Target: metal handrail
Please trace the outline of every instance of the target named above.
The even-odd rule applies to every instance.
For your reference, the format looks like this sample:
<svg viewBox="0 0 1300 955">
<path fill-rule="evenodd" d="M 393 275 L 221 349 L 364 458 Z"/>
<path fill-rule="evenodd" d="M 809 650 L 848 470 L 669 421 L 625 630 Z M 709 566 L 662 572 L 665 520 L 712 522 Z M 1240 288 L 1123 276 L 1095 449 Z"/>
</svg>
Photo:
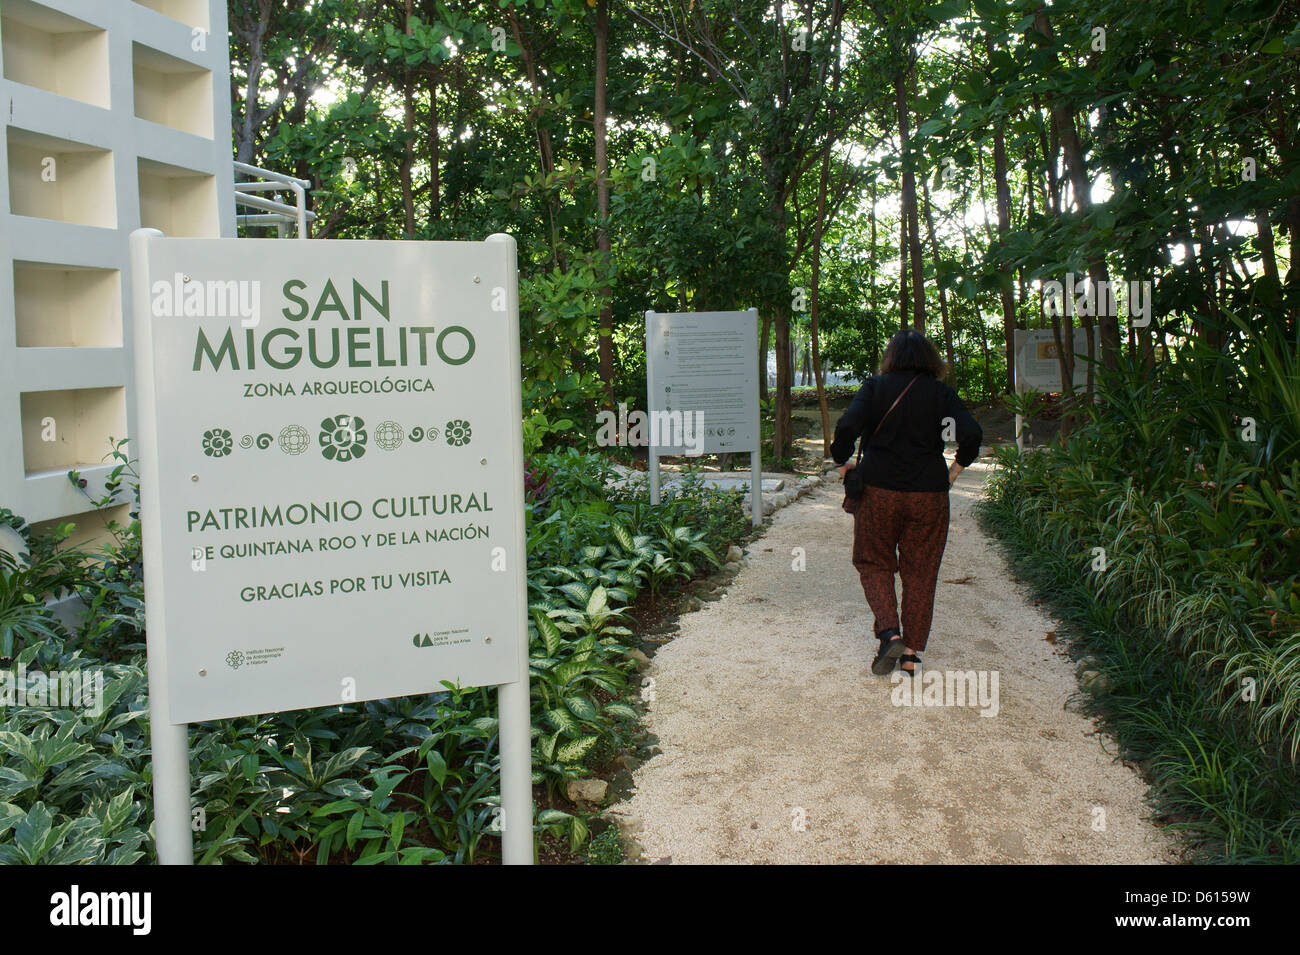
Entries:
<svg viewBox="0 0 1300 955">
<path fill-rule="evenodd" d="M 310 181 L 239 162 L 233 161 L 234 173 L 254 177 L 261 181 L 238 182 L 234 184 L 236 205 L 261 210 L 268 214 L 238 216 L 247 224 L 281 224 L 296 222 L 300 239 L 308 238 L 307 224 L 316 220 L 316 214 L 306 209 L 306 191 L 313 185 Z M 294 193 L 295 200 L 294 205 L 250 194 L 254 192 L 274 192 L 288 189 Z"/>
</svg>

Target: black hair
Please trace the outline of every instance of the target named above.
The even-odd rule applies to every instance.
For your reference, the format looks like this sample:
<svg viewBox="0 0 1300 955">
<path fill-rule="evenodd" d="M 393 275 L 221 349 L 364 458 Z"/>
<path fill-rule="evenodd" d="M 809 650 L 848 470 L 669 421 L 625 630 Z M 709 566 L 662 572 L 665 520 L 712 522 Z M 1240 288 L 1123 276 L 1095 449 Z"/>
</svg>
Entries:
<svg viewBox="0 0 1300 955">
<path fill-rule="evenodd" d="M 937 379 L 945 378 L 946 367 L 937 350 L 924 334 L 917 330 L 908 328 L 896 333 L 888 343 L 880 363 L 879 374 L 906 371 L 913 371 L 927 374 Z"/>
</svg>

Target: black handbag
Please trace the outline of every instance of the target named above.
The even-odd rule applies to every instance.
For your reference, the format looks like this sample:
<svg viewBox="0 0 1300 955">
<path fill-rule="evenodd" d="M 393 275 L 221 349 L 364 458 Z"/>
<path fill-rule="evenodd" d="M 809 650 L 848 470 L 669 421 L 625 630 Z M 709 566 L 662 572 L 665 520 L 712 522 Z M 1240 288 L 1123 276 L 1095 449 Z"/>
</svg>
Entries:
<svg viewBox="0 0 1300 955">
<path fill-rule="evenodd" d="M 851 514 L 855 514 L 864 490 L 864 485 L 856 465 L 844 476 L 844 487 L 845 495 L 842 505 L 843 510 Z"/>
<path fill-rule="evenodd" d="M 844 476 L 845 497 L 842 503 L 842 509 L 849 514 L 856 514 L 859 505 L 864 491 L 864 483 L 858 471 L 858 465 L 865 453 L 866 442 L 861 442 L 858 461 Z M 886 418 L 897 406 L 907 392 L 920 376 L 919 372 L 908 384 L 881 418 L 871 436 L 872 439 L 878 433 Z"/>
</svg>

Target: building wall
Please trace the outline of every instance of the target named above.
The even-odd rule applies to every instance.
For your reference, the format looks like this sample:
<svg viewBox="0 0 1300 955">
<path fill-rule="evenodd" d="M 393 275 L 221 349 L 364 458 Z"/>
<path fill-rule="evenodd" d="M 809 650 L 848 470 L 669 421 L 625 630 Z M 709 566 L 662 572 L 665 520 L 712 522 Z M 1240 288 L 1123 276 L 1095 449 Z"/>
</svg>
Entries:
<svg viewBox="0 0 1300 955">
<path fill-rule="evenodd" d="M 128 236 L 141 225 L 179 236 L 234 235 L 234 209 L 229 112 L 229 67 L 225 0 L 0 0 L 0 90 L 5 108 L 0 156 L 0 503 L 34 523 L 68 520 L 78 523 L 78 538 L 92 537 L 104 527 L 104 515 L 91 513 L 112 465 L 103 462 L 113 439 L 131 435 L 135 424 Z M 89 485 L 80 491 L 66 477 L 75 467 Z"/>
</svg>

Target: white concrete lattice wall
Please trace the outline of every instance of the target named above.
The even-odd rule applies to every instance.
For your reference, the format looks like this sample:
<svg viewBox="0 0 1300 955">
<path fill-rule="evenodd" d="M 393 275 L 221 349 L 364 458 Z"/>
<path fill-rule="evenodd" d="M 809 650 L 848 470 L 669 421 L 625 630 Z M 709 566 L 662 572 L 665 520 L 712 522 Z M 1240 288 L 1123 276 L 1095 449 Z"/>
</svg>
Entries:
<svg viewBox="0 0 1300 955">
<path fill-rule="evenodd" d="M 234 235 L 234 209 L 229 108 L 229 67 L 225 0 L 0 0 L 0 59 L 5 141 L 0 147 L 0 503 L 34 523 L 65 519 L 77 521 L 80 539 L 103 529 L 104 516 L 90 513 L 112 465 L 102 463 L 112 439 L 131 435 L 135 424 L 128 236 L 141 225 L 179 236 Z M 65 476 L 75 467 L 89 483 L 83 494 Z"/>
</svg>

